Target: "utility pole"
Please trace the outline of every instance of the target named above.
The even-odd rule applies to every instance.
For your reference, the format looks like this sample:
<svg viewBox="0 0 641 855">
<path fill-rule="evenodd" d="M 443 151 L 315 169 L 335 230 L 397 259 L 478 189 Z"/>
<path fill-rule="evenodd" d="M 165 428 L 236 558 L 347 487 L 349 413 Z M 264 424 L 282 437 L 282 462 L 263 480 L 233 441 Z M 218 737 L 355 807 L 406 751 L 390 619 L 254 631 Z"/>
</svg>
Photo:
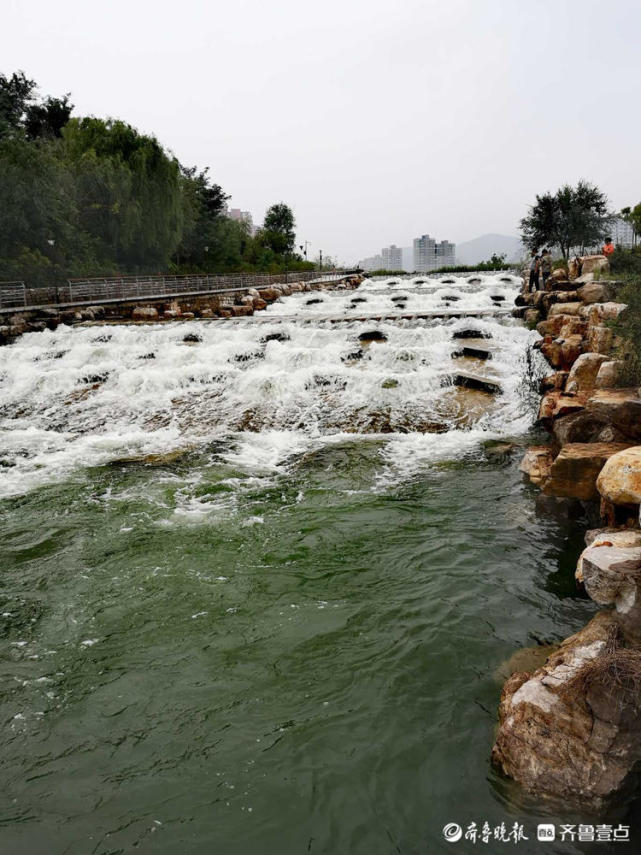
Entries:
<svg viewBox="0 0 641 855">
<path fill-rule="evenodd" d="M 322 258 L 323 260 L 322 250 L 319 250 L 319 270 L 323 271 L 322 270 Z"/>
<path fill-rule="evenodd" d="M 303 252 L 305 260 L 307 260 L 308 254 L 307 250 L 308 246 L 311 246 L 311 243 L 309 241 L 305 240 L 303 245 L 298 246 L 302 252 Z"/>
</svg>

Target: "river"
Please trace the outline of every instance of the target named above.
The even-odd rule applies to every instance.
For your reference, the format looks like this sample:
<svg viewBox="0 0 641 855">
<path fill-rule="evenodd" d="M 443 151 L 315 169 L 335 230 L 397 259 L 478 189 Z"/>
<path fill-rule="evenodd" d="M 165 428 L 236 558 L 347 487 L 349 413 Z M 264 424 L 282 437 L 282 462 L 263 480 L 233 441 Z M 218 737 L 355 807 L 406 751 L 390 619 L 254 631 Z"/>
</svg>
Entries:
<svg viewBox="0 0 641 855">
<path fill-rule="evenodd" d="M 294 294 L 254 318 L 147 325 L 92 325 L 28 334 L 0 352 L 1 711 L 2 797 L 0 848 L 7 853 L 220 853 L 226 855 L 377 855 L 457 851 L 441 834 L 446 823 L 523 823 L 530 839 L 543 812 L 494 774 L 489 762 L 504 663 L 520 648 L 559 641 L 586 623 L 595 606 L 576 595 L 571 575 L 581 539 L 580 523 L 537 498 L 518 472 L 519 450 L 528 442 L 536 407 L 528 345 L 534 335 L 513 318 L 357 320 L 397 309 L 416 314 L 448 305 L 465 312 L 511 305 L 520 281 L 498 273 L 476 281 L 368 280 L 357 290 Z M 502 394 L 457 388 L 451 380 L 460 370 L 493 379 Z M 469 342 L 492 355 L 489 361 L 461 354 Z M 531 839 L 515 851 L 539 851 Z"/>
</svg>

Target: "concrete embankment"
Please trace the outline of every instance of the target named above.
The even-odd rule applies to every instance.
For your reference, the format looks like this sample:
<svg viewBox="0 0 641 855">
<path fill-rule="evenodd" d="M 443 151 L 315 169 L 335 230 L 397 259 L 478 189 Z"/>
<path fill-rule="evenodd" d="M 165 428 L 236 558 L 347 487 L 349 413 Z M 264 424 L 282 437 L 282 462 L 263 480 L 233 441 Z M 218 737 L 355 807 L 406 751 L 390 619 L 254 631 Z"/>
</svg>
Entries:
<svg viewBox="0 0 641 855">
<path fill-rule="evenodd" d="M 92 303 L 69 303 L 0 312 L 0 345 L 9 343 L 25 332 L 35 332 L 47 329 L 55 330 L 59 324 L 71 325 L 96 321 L 107 322 L 152 322 L 241 317 L 248 316 L 261 311 L 281 297 L 301 292 L 356 288 L 364 279 L 358 275 L 348 275 L 339 279 L 334 278 L 323 281 L 283 283 L 260 289 L 250 288 L 231 289 L 223 293 L 193 293 L 174 296 L 141 297 Z"/>
<path fill-rule="evenodd" d="M 617 298 L 619 287 L 616 282 L 594 281 L 594 271 L 603 270 L 608 263 L 601 256 L 584 260 L 582 277 L 571 280 L 561 271 L 555 271 L 550 280 L 551 291 L 521 294 L 516 314 L 537 325 L 541 338 L 536 344 L 553 370 L 542 382 L 539 423 L 551 436 L 548 444 L 527 449 L 521 470 L 548 495 L 598 503 L 603 527 L 586 533 L 586 548 L 577 562 L 576 581 L 597 604 L 611 608 L 597 613 L 590 623 L 564 642 L 537 671 L 513 673 L 504 685 L 500 704 L 498 733 L 492 754 L 494 764 L 532 793 L 584 809 L 602 811 L 638 792 L 641 749 L 641 533 L 638 522 L 641 499 L 641 399 L 638 388 L 621 386 L 622 366 L 613 356 L 618 345 L 608 322 L 627 308 Z"/>
</svg>

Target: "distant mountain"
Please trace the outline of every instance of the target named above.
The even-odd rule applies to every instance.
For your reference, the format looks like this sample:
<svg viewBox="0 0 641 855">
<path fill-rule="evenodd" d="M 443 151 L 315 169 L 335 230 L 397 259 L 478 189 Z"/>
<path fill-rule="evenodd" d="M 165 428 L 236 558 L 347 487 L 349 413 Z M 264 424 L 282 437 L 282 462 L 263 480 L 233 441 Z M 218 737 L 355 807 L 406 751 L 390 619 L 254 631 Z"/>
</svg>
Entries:
<svg viewBox="0 0 641 855">
<path fill-rule="evenodd" d="M 518 237 L 490 233 L 466 242 L 456 244 L 456 257 L 458 265 L 471 264 L 476 264 L 490 259 L 493 254 L 506 254 L 506 262 L 518 261 L 522 258 L 524 251 L 523 245 Z"/>
</svg>

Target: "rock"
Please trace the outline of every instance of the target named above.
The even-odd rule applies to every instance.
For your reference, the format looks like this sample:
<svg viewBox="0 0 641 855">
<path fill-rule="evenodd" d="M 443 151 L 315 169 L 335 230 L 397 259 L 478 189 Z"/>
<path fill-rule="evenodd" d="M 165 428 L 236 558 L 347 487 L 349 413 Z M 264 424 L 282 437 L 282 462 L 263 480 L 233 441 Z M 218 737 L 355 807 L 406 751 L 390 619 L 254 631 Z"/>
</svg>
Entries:
<svg viewBox="0 0 641 855">
<path fill-rule="evenodd" d="M 571 443 L 622 442 L 627 441 L 627 437 L 618 429 L 611 425 L 604 417 L 596 415 L 588 409 L 583 408 L 556 418 L 551 425 L 551 430 L 557 442 L 561 446 Z"/>
<path fill-rule="evenodd" d="M 559 336 L 563 337 L 575 333 L 579 333 L 583 334 L 587 329 L 587 323 L 579 317 L 559 314 L 540 322 L 537 326 L 537 330 L 541 336 L 549 335 L 555 337 Z"/>
<path fill-rule="evenodd" d="M 248 288 L 247 291 L 247 295 L 252 297 L 253 298 L 260 298 L 260 295 L 258 290 L 254 288 Z"/>
<path fill-rule="evenodd" d="M 641 547 L 641 531 L 632 529 L 622 529 L 606 528 L 604 529 L 597 529 L 588 531 L 585 536 L 587 546 L 581 554 L 577 562 L 575 577 L 579 583 L 583 584 L 583 559 L 590 554 L 590 550 L 600 548 L 608 549 L 611 547 L 619 547 L 623 548 L 636 547 Z"/>
<path fill-rule="evenodd" d="M 641 504 L 641 446 L 634 446 L 621 451 L 609 459 L 600 474 L 597 483 L 598 490 L 602 497 L 613 504 L 618 505 Z"/>
<path fill-rule="evenodd" d="M 587 347 L 590 352 L 605 354 L 611 353 L 614 337 L 612 329 L 603 325 L 589 326 L 587 337 Z"/>
<path fill-rule="evenodd" d="M 229 318 L 233 315 L 232 314 L 231 310 L 226 308 L 220 308 L 217 313 L 219 317 L 224 318 Z"/>
<path fill-rule="evenodd" d="M 619 378 L 622 366 L 622 362 L 615 360 L 610 360 L 602 363 L 599 368 L 595 382 L 595 388 L 600 389 L 605 389 L 616 388 L 619 384 Z"/>
<path fill-rule="evenodd" d="M 552 272 L 548 278 L 547 282 L 548 288 L 560 282 L 568 281 L 568 276 L 567 271 L 563 268 L 555 268 Z"/>
<path fill-rule="evenodd" d="M 536 797 L 556 798 L 564 808 L 601 812 L 621 802 L 637 785 L 637 767 L 641 759 L 641 718 L 636 714 L 641 702 L 635 652 L 613 643 L 618 633 L 617 615 L 606 610 L 596 615 L 584 629 L 564 641 L 543 666 L 532 673 L 515 673 L 504 685 L 499 712 L 499 727 L 492 753 L 492 762 Z M 620 681 L 612 678 L 618 672 L 631 678 Z"/>
<path fill-rule="evenodd" d="M 561 314 L 572 315 L 579 315 L 580 310 L 584 305 L 578 300 L 577 302 L 561 302 L 553 304 L 550 308 L 549 313 L 550 317 Z"/>
<path fill-rule="evenodd" d="M 581 272 L 580 267 L 580 262 L 578 258 L 572 258 L 568 263 L 568 276 L 569 280 L 575 280 L 579 276 Z"/>
<path fill-rule="evenodd" d="M 91 306 L 86 310 L 91 312 L 95 318 L 104 318 L 105 314 L 105 306 Z"/>
<path fill-rule="evenodd" d="M 324 302 L 323 298 L 312 298 L 305 301 L 305 305 L 310 305 L 321 304 Z"/>
<path fill-rule="evenodd" d="M 268 288 L 259 290 L 259 298 L 267 303 L 272 302 L 278 299 L 281 295 L 281 290 L 274 288 Z"/>
<path fill-rule="evenodd" d="M 482 338 L 492 338 L 491 334 L 482 331 L 478 329 L 468 328 L 455 331 L 452 336 L 453 339 Z"/>
<path fill-rule="evenodd" d="M 211 318 L 215 315 L 213 309 L 209 308 L 206 308 L 201 311 L 201 317 L 204 318 Z"/>
<path fill-rule="evenodd" d="M 627 308 L 626 304 L 614 302 L 607 302 L 605 303 L 596 303 L 582 307 L 580 314 L 592 325 L 602 324 L 604 321 L 614 319 Z"/>
<path fill-rule="evenodd" d="M 593 282 L 584 285 L 578 289 L 579 296 L 583 303 L 587 304 L 600 303 L 606 302 L 610 296 L 610 290 L 606 284 L 601 282 Z"/>
<path fill-rule="evenodd" d="M 231 307 L 231 312 L 233 317 L 249 316 L 253 314 L 253 306 L 244 305 L 238 306 L 235 305 Z"/>
<path fill-rule="evenodd" d="M 280 343 L 284 343 L 290 340 L 289 334 L 282 332 L 274 332 L 276 333 L 271 333 L 265 336 L 260 341 L 265 344 L 271 341 L 276 341 Z"/>
<path fill-rule="evenodd" d="M 569 373 L 568 380 L 566 387 L 568 391 L 590 390 L 594 388 L 600 367 L 607 360 L 606 356 L 596 353 L 585 353 L 578 356 Z M 576 388 L 571 388 L 569 384 L 575 384 Z"/>
<path fill-rule="evenodd" d="M 584 256 L 580 258 L 582 276 L 589 273 L 604 272 L 609 270 L 609 264 L 607 258 L 603 255 L 598 255 Z"/>
<path fill-rule="evenodd" d="M 191 320 L 195 318 L 195 313 L 191 311 L 183 311 L 182 314 L 182 318 L 186 320 Z"/>
<path fill-rule="evenodd" d="M 583 274 L 575 279 L 574 282 L 575 286 L 580 285 L 586 284 L 594 281 L 594 273 L 589 273 Z"/>
<path fill-rule="evenodd" d="M 158 319 L 158 312 L 155 308 L 146 306 L 138 306 L 133 309 L 132 316 L 132 320 L 137 321 L 150 321 Z"/>
<path fill-rule="evenodd" d="M 530 481 L 534 484 L 539 485 L 548 477 L 553 462 L 554 456 L 552 449 L 548 446 L 534 446 L 527 449 L 519 467 L 519 470 L 528 476 Z"/>
<path fill-rule="evenodd" d="M 496 394 L 501 392 L 501 388 L 498 383 L 487 378 L 467 372 L 460 372 L 453 376 L 452 381 L 454 385 L 462 387 L 475 389 L 487 392 L 491 394 Z"/>
<path fill-rule="evenodd" d="M 180 316 L 179 313 L 178 313 L 173 310 L 165 310 L 163 313 L 163 318 L 169 320 L 175 319 Z"/>
<path fill-rule="evenodd" d="M 527 324 L 537 324 L 541 318 L 541 314 L 540 310 L 533 308 L 528 308 L 524 314 L 524 319 Z"/>
<path fill-rule="evenodd" d="M 585 394 L 571 395 L 573 396 L 565 395 L 563 390 L 547 392 L 541 400 L 538 415 L 538 420 L 544 424 L 544 426 L 549 427 L 549 421 L 584 408 L 587 398 Z"/>
<path fill-rule="evenodd" d="M 568 371 L 557 371 L 544 377 L 540 382 L 540 391 L 542 392 L 558 390 L 563 390 L 569 373 Z"/>
<path fill-rule="evenodd" d="M 619 430 L 631 440 L 641 441 L 641 400 L 636 389 L 610 389 L 596 390 L 589 398 L 585 407 L 592 413 L 600 417 L 606 422 Z"/>
<path fill-rule="evenodd" d="M 268 303 L 259 297 L 253 299 L 253 306 L 255 311 L 258 311 L 266 309 Z"/>
<path fill-rule="evenodd" d="M 561 346 L 562 365 L 569 367 L 576 361 L 582 352 L 583 348 L 583 339 L 581 335 L 577 334 L 573 334 L 564 339 Z"/>
<path fill-rule="evenodd" d="M 595 500 L 599 498 L 597 487 L 597 479 L 607 460 L 615 454 L 629 447 L 626 443 L 571 443 L 563 447 L 552 464 L 549 476 L 543 484 L 543 489 L 546 494 L 561 497 L 568 497 L 586 500 Z"/>
<path fill-rule="evenodd" d="M 253 308 L 253 297 L 249 295 L 245 295 L 241 297 L 240 298 L 240 305 L 244 305 L 249 306 Z"/>
<path fill-rule="evenodd" d="M 605 541 L 601 546 L 592 545 L 582 555 L 581 574 L 584 587 L 589 596 L 600 605 L 614 604 L 619 616 L 619 624 L 628 640 L 638 640 L 641 636 L 641 546 L 624 547 L 604 544 L 612 542 Z"/>
<path fill-rule="evenodd" d="M 359 340 L 361 343 L 378 342 L 387 342 L 387 336 L 382 332 L 378 330 L 374 330 L 372 331 L 367 331 L 359 335 Z"/>
<path fill-rule="evenodd" d="M 187 333 L 183 338 L 183 342 L 188 343 L 198 343 L 202 342 L 202 338 L 198 334 L 194 333 Z"/>
</svg>

